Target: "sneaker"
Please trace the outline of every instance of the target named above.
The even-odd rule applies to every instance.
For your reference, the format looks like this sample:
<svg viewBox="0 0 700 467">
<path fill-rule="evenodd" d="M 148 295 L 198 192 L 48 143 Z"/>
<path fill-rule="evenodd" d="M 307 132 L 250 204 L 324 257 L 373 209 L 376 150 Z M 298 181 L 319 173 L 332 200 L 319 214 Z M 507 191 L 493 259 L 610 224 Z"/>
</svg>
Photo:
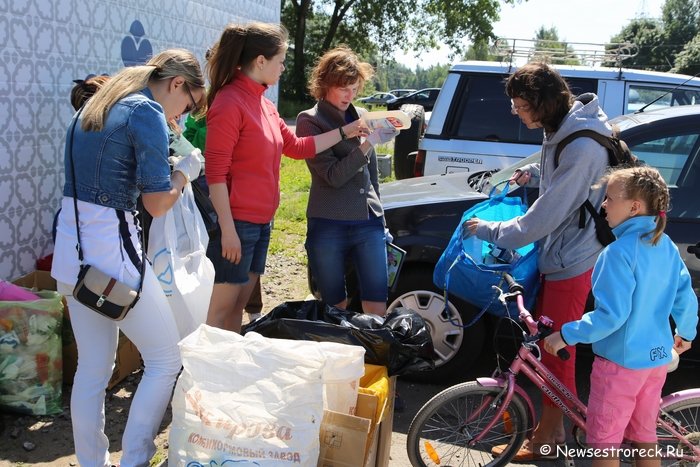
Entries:
<svg viewBox="0 0 700 467">
<path fill-rule="evenodd" d="M 258 319 L 262 316 L 260 312 L 255 312 L 257 313 L 247 313 L 248 315 L 249 322 L 252 322 Z"/>
</svg>

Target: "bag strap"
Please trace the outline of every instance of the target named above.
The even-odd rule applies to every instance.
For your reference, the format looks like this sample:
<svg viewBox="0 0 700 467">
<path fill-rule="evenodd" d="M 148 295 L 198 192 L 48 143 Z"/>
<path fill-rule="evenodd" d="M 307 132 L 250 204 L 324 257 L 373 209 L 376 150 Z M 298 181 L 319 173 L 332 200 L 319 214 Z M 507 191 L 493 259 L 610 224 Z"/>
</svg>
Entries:
<svg viewBox="0 0 700 467">
<path fill-rule="evenodd" d="M 592 130 L 581 130 L 572 133 L 559 142 L 556 148 L 554 162 L 554 169 L 558 168 L 561 153 L 566 146 L 572 141 L 580 137 L 587 137 L 592 139 L 605 148 L 608 152 L 608 165 L 614 166 L 611 159 L 612 155 L 613 146 L 610 138 Z M 579 208 L 579 229 L 585 229 L 586 214 L 588 210 L 593 218 L 599 216 L 589 199 L 587 199 Z"/>
<path fill-rule="evenodd" d="M 509 180 L 503 180 L 492 187 L 488 195 L 490 200 L 500 201 L 506 197 L 510 190 L 510 186 Z M 527 194 L 527 190 L 524 186 L 518 188 L 522 188 L 522 199 L 525 205 L 529 206 Z M 496 188 L 501 185 L 505 185 L 501 192 L 502 193 L 494 194 L 496 189 Z"/>
<path fill-rule="evenodd" d="M 600 215 L 595 209 L 591 202 L 587 199 L 580 208 L 579 221 L 579 228 L 581 229 L 585 228 L 585 211 L 587 210 L 590 214 L 592 218 L 600 217 Z"/>
<path fill-rule="evenodd" d="M 556 148 L 554 162 L 554 169 L 558 167 L 560 159 L 560 155 L 564 148 L 572 141 L 580 137 L 586 137 L 592 139 L 605 148 L 608 152 L 609 165 L 612 166 L 617 165 L 617 161 L 610 160 L 612 156 L 611 152 L 613 149 L 613 145 L 611 141 L 611 137 L 606 136 L 592 130 L 582 130 L 572 133 L 559 142 Z"/>
<path fill-rule="evenodd" d="M 488 195 L 490 199 L 499 200 L 505 198 L 509 191 L 510 185 L 507 180 L 503 180 L 492 187 Z M 494 194 L 498 186 L 505 184 L 504 188 L 503 188 L 499 194 Z"/>
<path fill-rule="evenodd" d="M 81 269 L 84 267 L 84 258 L 81 243 L 79 224 L 79 216 L 77 198 L 77 181 L 75 173 L 73 155 L 73 145 L 76 125 L 84 108 L 82 106 L 78 111 L 71 125 L 70 135 L 70 139 L 67 143 L 68 157 L 70 164 L 72 179 L 74 208 L 76 223 L 77 244 L 76 248 L 78 253 Z M 141 226 L 139 226 L 139 235 L 142 251 L 142 255 L 140 269 L 140 275 L 139 286 L 137 292 L 137 296 L 139 296 L 142 290 L 145 270 L 145 264 L 146 260 L 145 253 L 145 248 L 143 244 L 143 232 Z"/>
<path fill-rule="evenodd" d="M 449 302 L 449 291 L 448 293 L 450 274 L 451 270 L 461 261 L 466 261 L 470 259 L 474 261 L 466 251 L 462 247 L 462 250 L 449 267 L 445 274 L 445 281 L 443 289 L 444 311 L 444 316 L 448 317 L 451 324 L 457 327 L 466 328 L 470 327 L 476 323 L 485 313 L 490 306 L 493 300 L 480 310 L 469 323 L 461 325 L 453 318 L 448 306 Z"/>
</svg>

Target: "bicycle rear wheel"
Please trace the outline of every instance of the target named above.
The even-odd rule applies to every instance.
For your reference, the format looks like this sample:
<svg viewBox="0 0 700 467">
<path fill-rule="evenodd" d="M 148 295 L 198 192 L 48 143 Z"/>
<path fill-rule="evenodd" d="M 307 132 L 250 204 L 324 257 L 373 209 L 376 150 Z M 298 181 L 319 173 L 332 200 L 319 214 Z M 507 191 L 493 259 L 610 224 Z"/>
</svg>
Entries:
<svg viewBox="0 0 700 467">
<path fill-rule="evenodd" d="M 528 417 L 526 408 L 519 395 L 515 395 L 501 417 L 479 442 L 470 447 L 469 442 L 482 432 L 493 418 L 502 402 L 494 403 L 501 392 L 501 388 L 480 386 L 475 382 L 467 382 L 450 387 L 437 394 L 418 411 L 409 429 L 407 439 L 407 449 L 409 458 L 413 467 L 425 467 L 438 465 L 454 467 L 456 466 L 495 467 L 507 464 L 523 443 L 528 425 Z M 503 452 L 496 458 L 492 453 L 492 447 L 504 444 Z"/>
<path fill-rule="evenodd" d="M 700 446 L 700 398 L 693 398 L 686 400 L 682 400 L 661 408 L 662 410 L 661 418 L 672 425 L 688 440 L 695 446 Z M 700 459 L 696 457 L 694 458 L 688 447 L 660 427 L 657 431 L 658 439 L 658 444 L 663 455 L 668 457 L 662 458 L 662 465 L 667 466 L 695 466 L 700 463 Z"/>
</svg>

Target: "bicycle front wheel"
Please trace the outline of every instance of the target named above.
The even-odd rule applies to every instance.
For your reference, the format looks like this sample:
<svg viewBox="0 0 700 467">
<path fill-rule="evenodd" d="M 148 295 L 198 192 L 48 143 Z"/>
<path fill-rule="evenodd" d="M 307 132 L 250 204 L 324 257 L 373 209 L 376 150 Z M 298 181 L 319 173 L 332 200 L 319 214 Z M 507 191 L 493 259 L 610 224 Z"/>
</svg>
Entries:
<svg viewBox="0 0 700 467">
<path fill-rule="evenodd" d="M 682 434 L 684 438 L 696 447 L 700 446 L 700 398 L 696 397 L 676 402 L 665 407 L 661 407 L 662 411 L 660 416 Z M 689 447 L 660 427 L 657 431 L 659 447 L 663 456 L 661 465 L 668 466 L 697 466 L 700 462 L 700 458 L 694 456 Z"/>
<path fill-rule="evenodd" d="M 485 428 L 493 419 L 501 404 L 501 388 L 480 386 L 475 382 L 467 382 L 450 387 L 437 394 L 420 409 L 412 422 L 408 432 L 407 443 L 408 456 L 413 467 L 444 466 L 472 466 L 477 467 L 488 466 L 495 467 L 507 464 L 523 443 L 528 425 L 528 417 L 526 408 L 519 395 L 515 395 L 495 424 L 485 433 Z M 469 444 L 480 434 L 484 434 L 477 443 Z"/>
</svg>

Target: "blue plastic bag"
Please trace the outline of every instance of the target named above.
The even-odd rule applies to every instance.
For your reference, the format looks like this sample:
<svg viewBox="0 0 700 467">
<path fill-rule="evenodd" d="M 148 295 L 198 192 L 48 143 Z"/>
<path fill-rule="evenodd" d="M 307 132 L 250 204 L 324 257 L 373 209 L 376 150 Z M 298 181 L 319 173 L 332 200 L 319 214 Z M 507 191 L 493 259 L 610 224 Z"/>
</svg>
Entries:
<svg viewBox="0 0 700 467">
<path fill-rule="evenodd" d="M 524 298 L 526 307 L 532 308 L 539 284 L 539 273 L 537 265 L 537 248 L 535 243 L 529 244 L 513 251 L 500 249 L 491 243 L 479 240 L 470 235 L 465 237 L 462 226 L 465 221 L 473 217 L 488 221 L 506 221 L 522 215 L 527 211 L 527 203 L 518 197 L 507 197 L 508 186 L 507 182 L 500 194 L 494 195 L 495 188 L 491 191 L 489 199 L 474 206 L 465 212 L 450 241 L 435 267 L 433 277 L 434 284 L 444 290 L 448 294 L 453 294 L 483 310 L 475 319 L 479 318 L 484 312 L 503 317 L 507 310 L 498 300 L 498 292 L 492 286 L 504 288 L 503 273 L 510 273 L 525 289 Z M 508 306 L 508 313 L 512 316 L 518 316 L 517 305 L 511 302 Z"/>
</svg>

